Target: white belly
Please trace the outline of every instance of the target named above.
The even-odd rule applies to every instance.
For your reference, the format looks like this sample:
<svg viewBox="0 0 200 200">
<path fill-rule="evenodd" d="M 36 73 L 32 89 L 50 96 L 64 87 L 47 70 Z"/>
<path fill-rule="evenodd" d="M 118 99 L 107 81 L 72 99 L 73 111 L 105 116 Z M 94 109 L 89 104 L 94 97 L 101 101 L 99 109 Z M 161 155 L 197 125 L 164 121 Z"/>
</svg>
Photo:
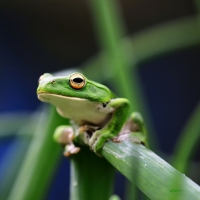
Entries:
<svg viewBox="0 0 200 200">
<path fill-rule="evenodd" d="M 84 99 L 71 97 L 67 97 L 58 95 L 45 93 L 38 94 L 38 98 L 42 101 L 50 103 L 56 106 L 58 113 L 63 117 L 68 118 L 74 121 L 79 125 L 83 125 L 88 123 L 96 125 L 100 125 L 100 126 L 107 122 L 110 118 L 111 116 L 112 110 L 108 105 L 105 109 L 101 103 L 97 103 Z"/>
</svg>

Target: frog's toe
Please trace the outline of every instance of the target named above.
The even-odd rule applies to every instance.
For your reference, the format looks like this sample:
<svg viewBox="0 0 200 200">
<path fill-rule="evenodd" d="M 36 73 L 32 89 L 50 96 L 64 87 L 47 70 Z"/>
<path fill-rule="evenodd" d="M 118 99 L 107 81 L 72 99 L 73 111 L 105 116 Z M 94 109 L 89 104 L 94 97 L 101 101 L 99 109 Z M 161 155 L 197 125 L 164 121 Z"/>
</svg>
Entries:
<svg viewBox="0 0 200 200">
<path fill-rule="evenodd" d="M 107 138 L 102 135 L 100 135 L 91 146 L 92 150 L 99 156 L 101 156 L 101 151 L 104 144 L 107 140 Z"/>
<path fill-rule="evenodd" d="M 75 146 L 73 143 L 66 145 L 65 147 L 64 154 L 63 152 L 64 156 L 68 157 L 73 154 L 77 154 L 80 150 L 80 148 Z"/>
<path fill-rule="evenodd" d="M 89 140 L 89 145 L 90 147 L 94 146 L 99 136 L 102 134 L 101 131 L 98 131 L 94 132 L 92 136 Z"/>
<path fill-rule="evenodd" d="M 55 141 L 61 144 L 70 144 L 74 138 L 74 134 L 73 130 L 71 126 L 60 126 L 58 127 L 57 127 L 54 133 L 53 137 Z"/>
<path fill-rule="evenodd" d="M 92 147 L 93 151 L 99 156 L 101 156 L 101 153 L 100 153 L 103 146 L 104 145 L 99 145 L 97 141 Z"/>
</svg>

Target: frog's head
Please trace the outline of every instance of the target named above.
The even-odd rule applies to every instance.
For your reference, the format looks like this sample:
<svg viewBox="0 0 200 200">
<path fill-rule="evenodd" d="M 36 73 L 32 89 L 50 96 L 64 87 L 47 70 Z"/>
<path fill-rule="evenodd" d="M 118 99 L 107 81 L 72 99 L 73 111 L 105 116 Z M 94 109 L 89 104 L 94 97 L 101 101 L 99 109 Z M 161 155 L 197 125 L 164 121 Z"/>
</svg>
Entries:
<svg viewBox="0 0 200 200">
<path fill-rule="evenodd" d="M 39 80 L 39 85 L 37 89 L 38 98 L 42 101 L 47 102 L 49 102 L 47 97 L 45 96 L 49 96 L 49 94 L 67 97 L 78 98 L 84 99 L 95 102 L 108 102 L 110 99 L 115 97 L 111 91 L 105 86 L 101 84 L 97 83 L 86 78 L 86 77 L 79 73 L 74 73 L 68 76 L 62 76 L 56 77 L 50 74 L 45 73 L 45 74 L 40 77 Z"/>
</svg>

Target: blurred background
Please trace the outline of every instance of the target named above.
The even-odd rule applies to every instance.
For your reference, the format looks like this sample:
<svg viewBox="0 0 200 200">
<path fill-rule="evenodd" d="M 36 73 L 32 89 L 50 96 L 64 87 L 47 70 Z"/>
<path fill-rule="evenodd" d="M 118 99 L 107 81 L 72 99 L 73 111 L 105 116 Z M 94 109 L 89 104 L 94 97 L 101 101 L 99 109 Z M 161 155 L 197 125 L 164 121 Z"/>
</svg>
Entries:
<svg viewBox="0 0 200 200">
<path fill-rule="evenodd" d="M 121 92 L 109 81 L 117 78 L 107 64 L 100 69 L 98 61 L 102 54 L 103 48 L 99 39 L 100 38 L 92 10 L 91 1 L 79 0 L 75 1 L 69 0 L 47 1 L 43 0 L 39 2 L 25 1 L 1 2 L 0 11 L 0 81 L 1 85 L 0 94 L 0 185 L 0 199 L 6 200 L 12 187 L 13 182 L 20 167 L 19 161 L 23 158 L 30 141 L 28 137 L 22 138 L 17 136 L 17 130 L 28 123 L 31 118 L 31 114 L 36 112 L 41 105 L 36 95 L 37 82 L 40 75 L 46 72 L 57 72 L 61 70 L 74 69 L 85 71 L 87 76 L 93 80 L 100 81 L 109 86 L 120 96 Z M 139 80 L 140 88 L 151 125 L 153 147 L 155 152 L 167 160 L 173 153 L 178 139 L 191 115 L 199 103 L 200 95 L 200 23 L 199 18 L 200 2 L 188 0 L 162 1 L 158 0 L 148 1 L 141 1 L 119 0 L 118 8 L 123 26 L 122 36 L 126 43 L 131 46 L 132 51 L 128 53 L 137 65 L 136 73 Z M 67 159 L 62 158 L 49 186 L 45 199 L 67 199 L 69 194 L 68 188 L 69 184 L 69 163 Z M 195 149 L 189 169 L 188 176 L 200 185 L 200 162 L 199 145 L 195 145 L 199 148 Z M 115 192 L 123 198 L 122 184 L 123 180 L 118 176 Z M 121 69 L 123 74 L 123 66 Z"/>
</svg>

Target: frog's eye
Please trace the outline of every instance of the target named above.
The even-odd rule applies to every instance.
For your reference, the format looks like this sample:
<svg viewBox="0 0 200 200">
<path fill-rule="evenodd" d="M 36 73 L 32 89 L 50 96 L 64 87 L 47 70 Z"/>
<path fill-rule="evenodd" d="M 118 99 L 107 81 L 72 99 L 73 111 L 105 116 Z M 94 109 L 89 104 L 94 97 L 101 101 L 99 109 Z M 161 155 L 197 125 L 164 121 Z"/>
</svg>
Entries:
<svg viewBox="0 0 200 200">
<path fill-rule="evenodd" d="M 85 80 L 84 76 L 78 73 L 74 73 L 76 74 L 72 74 L 69 79 L 70 85 L 72 88 L 77 89 L 82 89 L 80 88 L 84 87 L 86 81 Z"/>
</svg>

